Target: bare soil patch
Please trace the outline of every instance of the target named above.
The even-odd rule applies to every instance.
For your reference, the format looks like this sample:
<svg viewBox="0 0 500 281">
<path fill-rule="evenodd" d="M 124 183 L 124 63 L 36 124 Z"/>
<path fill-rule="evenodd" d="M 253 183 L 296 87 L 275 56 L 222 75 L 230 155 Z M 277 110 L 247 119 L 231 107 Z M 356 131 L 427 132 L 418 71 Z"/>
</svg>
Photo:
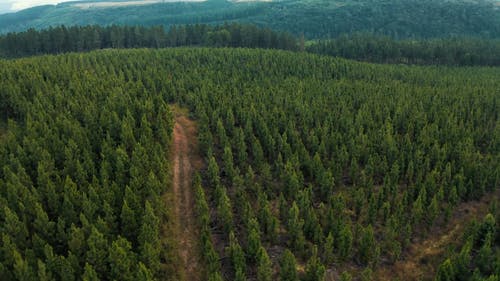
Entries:
<svg viewBox="0 0 500 281">
<path fill-rule="evenodd" d="M 184 280 L 193 281 L 202 280 L 200 274 L 199 246 L 198 248 L 199 233 L 194 215 L 194 200 L 192 183 L 193 171 L 202 167 L 202 161 L 198 154 L 196 133 L 197 133 L 195 122 L 189 119 L 184 112 L 179 110 L 174 107 L 175 123 L 173 133 L 172 153 L 171 157 L 173 165 L 173 175 L 172 185 L 175 223 L 178 245 L 178 253 L 181 260 L 181 272 L 180 277 Z"/>
</svg>

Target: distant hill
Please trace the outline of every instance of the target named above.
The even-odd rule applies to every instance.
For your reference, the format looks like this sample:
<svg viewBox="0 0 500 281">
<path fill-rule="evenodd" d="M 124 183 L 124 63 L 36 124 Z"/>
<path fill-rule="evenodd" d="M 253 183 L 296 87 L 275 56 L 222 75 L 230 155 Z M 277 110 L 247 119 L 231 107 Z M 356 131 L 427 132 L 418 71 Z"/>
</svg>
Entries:
<svg viewBox="0 0 500 281">
<path fill-rule="evenodd" d="M 289 31 L 297 35 L 304 34 L 306 38 L 314 39 L 335 37 L 341 34 L 356 32 L 365 32 L 388 35 L 394 38 L 428 38 L 458 36 L 476 36 L 486 38 L 500 38 L 500 6 L 498 1 L 486 0 L 465 1 L 457 0 L 349 0 L 342 1 L 330 0 L 241 1 L 209 0 L 205 1 L 175 2 L 168 0 L 120 1 L 107 0 L 105 1 L 82 1 L 35 7 L 11 14 L 0 15 L 0 33 L 25 30 L 31 28 L 39 29 L 60 25 L 87 25 L 91 24 L 108 25 L 162 25 L 166 26 L 197 23 L 218 24 L 226 22 L 241 22 L 270 27 L 277 30 Z"/>
</svg>

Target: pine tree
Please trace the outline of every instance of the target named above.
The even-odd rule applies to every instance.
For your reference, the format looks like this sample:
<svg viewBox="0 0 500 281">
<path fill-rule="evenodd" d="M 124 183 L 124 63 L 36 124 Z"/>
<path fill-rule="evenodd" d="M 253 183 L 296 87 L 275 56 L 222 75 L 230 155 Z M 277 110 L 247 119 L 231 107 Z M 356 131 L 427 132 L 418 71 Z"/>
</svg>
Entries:
<svg viewBox="0 0 500 281">
<path fill-rule="evenodd" d="M 99 276 L 107 274 L 107 254 L 106 250 L 108 249 L 108 243 L 103 234 L 101 233 L 93 226 L 90 234 L 87 240 L 88 250 L 86 253 L 86 260 L 94 269 L 99 275 Z"/>
<path fill-rule="evenodd" d="M 226 247 L 226 251 L 231 261 L 233 267 L 235 271 L 235 273 L 238 273 L 244 277 L 244 274 L 246 270 L 246 266 L 245 255 L 235 236 L 234 232 L 231 231 L 229 235 L 229 245 L 227 249 Z"/>
<path fill-rule="evenodd" d="M 325 266 L 321 264 L 320 260 L 318 258 L 318 250 L 316 245 L 314 245 L 312 250 L 312 254 L 306 265 L 305 272 L 305 280 L 308 281 L 324 281 L 325 279 L 325 272 L 326 274 Z"/>
<path fill-rule="evenodd" d="M 305 245 L 305 238 L 303 232 L 303 226 L 304 222 L 299 217 L 299 210 L 297 205 L 294 200 L 292 204 L 292 208 L 289 210 L 287 227 L 291 240 L 291 245 L 294 250 L 300 253 L 303 253 Z"/>
<path fill-rule="evenodd" d="M 259 197 L 259 205 L 260 207 L 258 213 L 259 222 L 262 227 L 263 233 L 265 234 L 269 241 L 276 241 L 278 234 L 278 227 L 279 223 L 276 217 L 272 214 L 269 202 L 264 194 L 259 194 L 258 199 Z"/>
<path fill-rule="evenodd" d="M 134 276 L 133 272 L 137 269 L 135 267 L 136 263 L 134 255 L 131 251 L 132 247 L 131 243 L 122 237 L 118 237 L 118 239 L 112 242 L 111 248 L 109 250 L 108 260 L 110 269 L 110 277 L 116 280 L 134 280 Z"/>
<path fill-rule="evenodd" d="M 124 200 L 122 207 L 120 216 L 122 233 L 124 233 L 128 239 L 135 240 L 137 231 L 138 229 L 138 224 L 135 211 L 130 207 L 128 201 Z"/>
<path fill-rule="evenodd" d="M 139 262 L 138 267 L 138 269 L 135 275 L 135 280 L 133 281 L 151 281 L 155 280 L 152 273 L 150 271 L 142 262 Z"/>
<path fill-rule="evenodd" d="M 292 252 L 291 252 L 287 249 L 286 249 L 283 254 L 281 258 L 280 265 L 280 280 L 283 281 L 298 281 L 297 271 L 296 266 L 297 268 L 295 257 Z"/>
<path fill-rule="evenodd" d="M 362 264 L 367 265 L 373 261 L 375 257 L 376 251 L 376 242 L 374 237 L 374 233 L 373 229 L 371 225 L 362 230 L 361 239 L 359 245 L 359 259 Z"/>
<path fill-rule="evenodd" d="M 82 276 L 82 280 L 85 281 L 98 281 L 101 279 L 99 279 L 97 274 L 93 268 L 91 264 L 86 263 L 84 268 L 84 272 Z"/>
<path fill-rule="evenodd" d="M 434 222 L 439 212 L 439 207 L 438 200 L 436 196 L 434 196 L 431 201 L 430 205 L 429 205 L 426 218 L 427 218 L 428 227 L 429 226 L 431 226 Z"/>
<path fill-rule="evenodd" d="M 489 233 L 488 233 L 483 244 L 479 250 L 477 255 L 476 262 L 480 271 L 486 274 L 488 274 L 492 273 L 493 269 L 494 259 L 494 252 L 492 248 L 493 240 L 493 236 Z"/>
<path fill-rule="evenodd" d="M 212 188 L 214 188 L 220 185 L 220 178 L 219 171 L 219 167 L 214 157 L 212 156 L 209 157 L 207 172 L 209 182 Z"/>
<path fill-rule="evenodd" d="M 260 281 L 271 281 L 272 279 L 272 264 L 267 252 L 264 247 L 260 247 L 259 252 L 258 264 L 257 269 L 257 280 Z"/>
<path fill-rule="evenodd" d="M 439 266 L 435 281 L 450 281 L 455 280 L 455 276 L 454 269 L 453 265 L 450 259 L 446 259 L 444 263 Z"/>
<path fill-rule="evenodd" d="M 226 188 L 223 187 L 219 187 L 216 189 L 221 191 L 216 193 L 218 193 L 217 204 L 217 208 L 218 216 L 222 225 L 224 232 L 228 234 L 233 228 L 233 216 L 231 204 L 230 200 L 227 194 Z"/>
<path fill-rule="evenodd" d="M 245 272 L 242 270 L 244 269 L 238 268 L 235 273 L 235 276 L 234 281 L 244 281 L 248 280 L 246 278 Z"/>
<path fill-rule="evenodd" d="M 340 258 L 345 261 L 351 254 L 353 239 L 353 237 L 350 226 L 346 224 L 345 223 L 340 231 L 338 241 L 338 249 Z"/>
<path fill-rule="evenodd" d="M 334 260 L 334 237 L 332 233 L 333 232 L 329 232 L 324 245 L 323 250 L 323 259 L 326 265 L 327 264 L 331 264 Z"/>
<path fill-rule="evenodd" d="M 226 146 L 224 149 L 223 158 L 224 167 L 224 171 L 231 184 L 233 183 L 233 180 L 236 175 L 236 172 L 233 161 L 233 157 L 232 150 L 230 146 Z"/>
<path fill-rule="evenodd" d="M 250 221 L 249 230 L 248 228 L 247 249 L 247 255 L 250 262 L 255 263 L 258 261 L 259 250 L 261 247 L 260 233 L 259 229 L 259 225 L 258 221 L 254 218 L 253 217 Z"/>
</svg>

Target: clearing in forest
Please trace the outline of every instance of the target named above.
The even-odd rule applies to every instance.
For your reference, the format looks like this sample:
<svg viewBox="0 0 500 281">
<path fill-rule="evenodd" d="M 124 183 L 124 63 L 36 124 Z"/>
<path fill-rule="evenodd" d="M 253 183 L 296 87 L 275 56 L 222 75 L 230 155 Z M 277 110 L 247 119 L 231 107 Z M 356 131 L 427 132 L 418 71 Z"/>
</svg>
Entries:
<svg viewBox="0 0 500 281">
<path fill-rule="evenodd" d="M 413 241 L 409 249 L 402 260 L 397 261 L 393 266 L 382 266 L 376 271 L 374 280 L 405 280 L 409 281 L 428 280 L 432 280 L 435 275 L 437 268 L 443 260 L 443 256 L 447 247 L 460 241 L 461 236 L 464 230 L 470 222 L 474 219 L 481 221 L 487 213 L 490 203 L 496 198 L 500 198 L 500 189 L 495 190 L 497 191 L 485 195 L 479 200 L 471 201 L 462 203 L 456 208 L 448 222 L 443 224 L 437 223 L 433 226 L 429 232 L 429 236 L 418 241 Z"/>
<path fill-rule="evenodd" d="M 192 120 L 188 119 L 187 114 L 174 107 L 175 123 L 173 133 L 172 153 L 171 157 L 173 165 L 173 195 L 175 222 L 179 253 L 181 268 L 181 272 L 180 276 L 184 280 L 194 281 L 201 280 L 198 244 L 199 237 L 194 210 L 194 199 L 192 185 L 193 170 L 201 168 L 202 161 L 197 152 L 196 124 Z"/>
</svg>

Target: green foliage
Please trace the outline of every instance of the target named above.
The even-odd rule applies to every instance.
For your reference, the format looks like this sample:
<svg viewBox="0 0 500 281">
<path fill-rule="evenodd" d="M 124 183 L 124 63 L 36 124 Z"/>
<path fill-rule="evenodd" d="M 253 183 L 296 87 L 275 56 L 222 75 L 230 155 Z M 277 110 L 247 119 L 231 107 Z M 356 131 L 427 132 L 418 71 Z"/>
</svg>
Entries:
<svg viewBox="0 0 500 281">
<path fill-rule="evenodd" d="M 351 273 L 350 275 L 347 271 L 343 271 L 340 277 L 340 280 L 343 281 L 351 281 L 352 279 Z"/>
<path fill-rule="evenodd" d="M 338 240 L 337 244 L 338 244 L 339 255 L 341 259 L 346 260 L 351 254 L 352 247 L 353 241 L 353 237 L 352 232 L 349 225 L 344 225 L 340 231 Z"/>
<path fill-rule="evenodd" d="M 246 265 L 245 254 L 242 249 L 235 237 L 234 232 L 229 233 L 229 246 L 226 250 L 227 253 L 230 259 L 235 272 L 235 274 L 238 278 L 235 277 L 235 279 L 240 279 L 244 278 L 244 276 L 246 269 Z"/>
<path fill-rule="evenodd" d="M 247 245 L 247 255 L 248 259 L 251 263 L 255 263 L 258 262 L 259 254 L 259 252 L 261 248 L 261 240 L 260 235 L 259 224 L 257 220 L 253 218 L 250 221 L 248 232 Z"/>
<path fill-rule="evenodd" d="M 324 265 L 322 265 L 320 260 L 318 258 L 318 250 L 317 246 L 313 246 L 312 254 L 306 265 L 305 272 L 305 280 L 308 281 L 321 281 L 325 280 L 325 273 L 326 271 Z"/>
<path fill-rule="evenodd" d="M 371 225 L 362 230 L 361 237 L 359 244 L 359 259 L 362 264 L 367 265 L 372 262 L 378 257 L 376 257 L 377 249 L 377 245 L 376 241 L 374 237 L 374 233 L 373 229 Z"/>
<path fill-rule="evenodd" d="M 448 259 L 439 267 L 435 281 L 448 281 L 455 280 L 455 275 L 453 266 L 450 260 Z"/>
<path fill-rule="evenodd" d="M 260 281 L 271 281 L 273 273 L 272 268 L 272 263 L 269 257 L 265 248 L 261 247 L 259 250 L 258 264 L 257 271 L 257 280 Z"/>
<path fill-rule="evenodd" d="M 494 227 L 497 223 L 499 217 L 497 212 L 496 218 L 490 213 L 485 216 L 482 223 L 473 222 L 466 230 L 463 239 L 463 246 L 450 254 L 448 258 L 440 265 L 436 275 L 435 280 L 455 280 L 460 277 L 460 280 L 496 280 L 500 267 L 500 256 L 497 254 L 500 249 L 498 243 L 493 240 L 496 236 L 496 228 Z"/>
<path fill-rule="evenodd" d="M 292 252 L 290 252 L 287 248 L 282 255 L 280 262 L 280 271 L 279 275 L 281 281 L 298 281 L 297 271 L 296 266 L 297 268 L 295 257 Z"/>
<path fill-rule="evenodd" d="M 292 207 L 289 211 L 287 227 L 290 236 L 291 244 L 290 246 L 298 253 L 303 253 L 305 245 L 305 238 L 303 233 L 303 229 L 304 221 L 299 218 L 299 210 L 297 205 L 294 200 Z"/>
<path fill-rule="evenodd" d="M 157 280 L 176 273 L 166 264 L 174 259 L 168 243 L 157 241 L 165 213 L 160 195 L 168 186 L 168 154 L 173 122 L 167 103 L 174 102 L 190 109 L 208 140 L 200 154 L 206 156 L 207 168 L 194 178 L 195 214 L 199 224 L 201 261 L 206 265 L 205 279 L 222 280 L 222 272 L 237 279 L 256 279 L 259 266 L 264 277 L 268 271 L 260 248 L 268 248 L 270 259 L 283 248 L 279 274 L 286 280 L 297 280 L 297 263 L 306 264 L 311 278 L 321 277 L 322 263 L 329 265 L 334 261 L 342 267 L 357 261 L 375 266 L 377 260 L 395 260 L 404 253 L 417 232 L 441 220 L 440 209 L 454 211 L 457 204 L 495 191 L 499 184 L 498 91 L 500 85 L 498 68 L 464 68 L 375 65 L 300 53 L 243 49 L 177 49 L 160 50 L 114 50 L 0 61 L 0 88 L 3 116 L 7 111 L 7 125 L 0 149 L 0 273 L 8 279 L 31 278 L 69 280 L 114 278 L 118 279 Z M 449 257 L 454 273 L 485 278 L 498 273 L 498 216 L 493 212 L 473 229 L 467 248 Z M 232 259 L 221 259 L 222 249 L 229 246 Z M 322 260 L 310 251 L 319 248 Z M 484 268 L 475 263 L 480 260 L 488 262 Z M 446 277 L 450 271 L 444 267 L 442 277 Z"/>
<path fill-rule="evenodd" d="M 238 47 L 297 50 L 297 40 L 288 33 L 276 32 L 266 28 L 259 28 L 255 26 L 232 23 L 215 26 L 202 24 L 178 26 L 174 26 L 167 30 L 160 26 L 147 27 L 143 26 L 119 26 L 115 25 L 102 27 L 97 25 L 64 27 L 66 26 L 52 27 L 39 31 L 32 28 L 26 31 L 17 33 L 10 33 L 0 36 L 0 57 L 11 58 L 44 54 L 52 54 L 72 52 L 79 52 L 100 49 L 115 48 L 158 48 L 186 46 Z M 123 141 L 127 148 L 131 147 L 135 141 L 130 123 L 124 122 L 121 127 Z M 245 158 L 245 151 L 239 150 L 239 159 Z M 145 136 L 141 132 L 140 136 Z"/>
<path fill-rule="evenodd" d="M 306 49 L 308 52 L 359 60 L 380 63 L 395 63 L 429 65 L 437 65 L 435 64 L 464 66 L 477 65 L 483 65 L 500 66 L 500 40 L 488 40 L 471 37 L 444 38 L 427 40 L 396 40 L 389 37 L 379 36 L 371 34 L 358 34 L 344 35 L 334 39 L 312 43 Z"/>
<path fill-rule="evenodd" d="M 0 32 L 19 31 L 33 27 L 46 28 L 50 26 L 99 24 L 105 26 L 113 24 L 126 25 L 162 25 L 169 26 L 181 24 L 195 24 L 199 23 L 220 24 L 227 22 L 238 22 L 253 23 L 279 30 L 285 30 L 298 35 L 303 33 L 306 38 L 326 38 L 352 32 L 370 32 L 388 35 L 398 38 L 437 37 L 462 34 L 487 37 L 499 37 L 499 13 L 494 1 L 446 1 L 426 0 L 368 1 L 370 0 L 354 1 L 302 0 L 298 1 L 247 2 L 229 1 L 176 2 L 172 3 L 167 2 L 148 5 L 133 5 L 126 7 L 92 7 L 85 9 L 74 6 L 73 2 L 52 6 L 43 6 L 25 10 L 15 14 L 1 15 L 0 20 Z M 215 44 L 228 36 L 228 30 L 214 30 L 206 34 L 207 39 Z M 124 34 L 113 32 L 109 37 L 126 43 Z M 189 31 L 179 31 L 174 40 L 181 40 L 189 36 Z M 62 41 L 62 36 L 53 36 L 53 41 Z M 88 33 L 89 38 L 94 38 L 96 34 Z M 131 29 L 131 34 L 137 34 L 137 30 Z M 273 38 L 263 37 L 264 42 Z"/>
</svg>

